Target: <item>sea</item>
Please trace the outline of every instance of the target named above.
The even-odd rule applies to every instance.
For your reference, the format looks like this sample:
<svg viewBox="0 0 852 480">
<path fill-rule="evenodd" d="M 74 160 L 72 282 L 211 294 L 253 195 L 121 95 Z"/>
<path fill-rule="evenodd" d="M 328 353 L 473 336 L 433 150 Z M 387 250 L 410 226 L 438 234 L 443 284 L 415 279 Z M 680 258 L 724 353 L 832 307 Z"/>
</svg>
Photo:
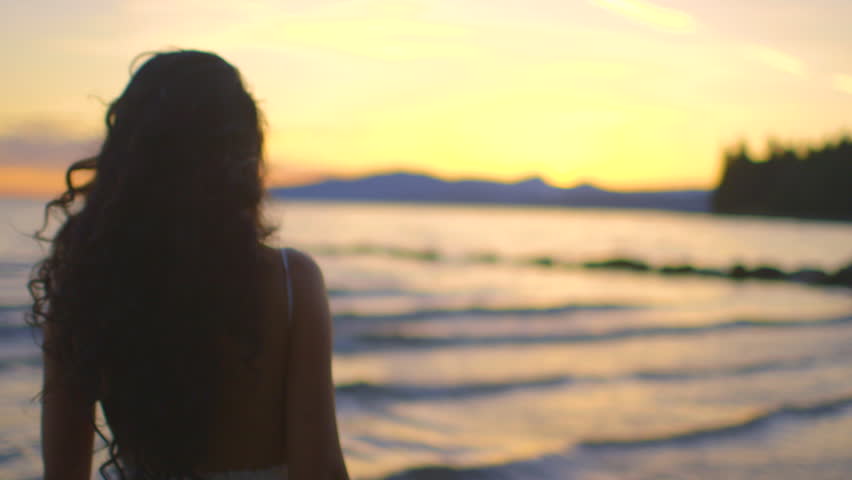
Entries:
<svg viewBox="0 0 852 480">
<path fill-rule="evenodd" d="M 740 280 L 710 275 L 662 275 L 656 272 L 584 268 L 582 264 L 617 258 L 638 259 L 652 266 L 686 265 L 723 271 L 736 265 L 833 271 L 852 263 L 852 223 L 651 211 L 497 206 L 270 202 L 265 216 L 280 227 L 274 242 L 311 253 L 324 271 L 334 319 L 334 373 L 339 424 L 347 465 L 354 479 L 512 479 L 641 480 L 649 479 L 820 480 L 852 478 L 852 288 L 782 281 Z M 29 300 L 24 286 L 31 266 L 44 252 L 28 236 L 41 221 L 42 203 L 34 200 L 0 199 L 0 479 L 40 479 L 39 408 L 34 398 L 40 387 L 41 362 L 33 337 L 22 321 Z"/>
</svg>

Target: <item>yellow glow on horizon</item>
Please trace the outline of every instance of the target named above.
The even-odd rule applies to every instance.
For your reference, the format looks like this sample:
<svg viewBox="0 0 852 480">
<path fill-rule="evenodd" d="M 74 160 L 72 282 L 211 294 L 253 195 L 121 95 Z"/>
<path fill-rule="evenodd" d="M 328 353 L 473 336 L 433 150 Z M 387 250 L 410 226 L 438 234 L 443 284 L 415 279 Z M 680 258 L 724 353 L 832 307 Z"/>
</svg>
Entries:
<svg viewBox="0 0 852 480">
<path fill-rule="evenodd" d="M 119 0 L 93 14 L 92 5 L 56 0 L 56 15 L 46 17 L 37 5 L 0 6 L 0 17 L 18 19 L 8 24 L 9 41 L 0 46 L 16 73 L 0 77 L 0 91 L 12 92 L 0 113 L 0 167 L 18 169 L 12 178 L 43 191 L 45 171 L 22 173 L 25 167 L 53 168 L 81 157 L 73 145 L 103 134 L 103 106 L 121 92 L 128 79 L 128 66 L 135 53 L 173 47 L 214 50 L 240 69 L 268 122 L 267 151 L 270 185 L 300 183 L 328 176 L 358 176 L 391 171 L 416 171 L 450 179 L 477 178 L 511 181 L 535 175 L 563 187 L 589 181 L 614 189 L 687 187 L 712 188 L 718 177 L 722 150 L 740 139 L 761 144 L 765 138 L 814 139 L 852 127 L 852 75 L 838 71 L 837 64 L 852 64 L 852 31 L 837 25 L 844 8 L 829 14 L 801 0 L 774 6 L 731 4 L 723 10 L 701 0 L 532 0 L 358 0 L 286 1 L 174 0 L 170 2 Z M 786 20 L 805 11 L 814 21 L 794 31 Z M 26 189 L 0 177 L 0 192 Z M 28 140 L 31 150 L 23 150 L 18 140 Z"/>
<path fill-rule="evenodd" d="M 596 85 L 643 75 L 644 70 L 621 63 L 586 61 L 562 61 L 510 71 L 501 70 L 498 64 L 477 66 L 485 76 L 499 76 L 501 82 L 490 84 L 457 82 L 454 89 L 413 102 L 379 105 L 358 114 L 357 120 L 330 131 L 327 126 L 306 127 L 284 126 L 271 132 L 269 151 L 287 153 L 273 156 L 285 172 L 289 163 L 295 168 L 306 159 L 328 166 L 330 170 L 350 175 L 398 169 L 400 163 L 415 171 L 435 172 L 446 178 L 481 177 L 510 181 L 538 174 L 558 185 L 567 186 L 589 180 L 611 188 L 631 188 L 635 186 L 710 186 L 707 178 L 715 178 L 715 146 L 711 144 L 696 154 L 689 129 L 701 128 L 706 119 L 694 118 L 692 112 L 664 104 L 627 98 L 622 94 L 595 89 Z M 682 159 L 699 157 L 704 168 L 695 168 Z M 659 179 L 679 169 L 678 178 L 668 181 Z M 326 142 L 316 142 L 321 137 L 330 139 Z M 684 175 L 684 168 L 694 173 Z"/>
<path fill-rule="evenodd" d="M 64 168 L 40 168 L 20 166 L 8 166 L 0 165 L 0 177 L 2 181 L 0 185 L 0 194 L 16 196 L 41 198 L 54 196 L 64 191 Z"/>
</svg>

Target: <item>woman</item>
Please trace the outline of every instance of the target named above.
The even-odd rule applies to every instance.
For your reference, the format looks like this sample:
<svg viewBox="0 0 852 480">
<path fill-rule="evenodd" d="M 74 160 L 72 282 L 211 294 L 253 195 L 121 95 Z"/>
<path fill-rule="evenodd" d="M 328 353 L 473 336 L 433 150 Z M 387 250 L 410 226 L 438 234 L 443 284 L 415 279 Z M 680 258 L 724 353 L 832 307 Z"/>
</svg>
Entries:
<svg viewBox="0 0 852 480">
<path fill-rule="evenodd" d="M 108 459 L 99 469 L 104 478 L 139 479 L 191 478 L 302 479 L 347 479 L 337 431 L 331 373 L 331 322 L 321 271 L 308 256 L 293 250 L 276 251 L 263 244 L 272 231 L 261 220 L 263 140 L 259 114 L 236 69 L 216 55 L 196 50 L 156 54 L 137 70 L 121 96 L 110 105 L 106 115 L 107 135 L 97 156 L 72 164 L 66 175 L 67 191 L 46 207 L 64 214 L 64 222 L 53 239 L 49 255 L 38 265 L 29 286 L 34 302 L 30 322 L 44 331 L 44 388 L 42 394 L 42 433 L 45 480 L 90 478 L 94 433 L 102 434 L 95 422 L 95 405 L 100 402 L 109 430 Z M 86 183 L 76 184 L 77 171 L 90 172 Z"/>
</svg>

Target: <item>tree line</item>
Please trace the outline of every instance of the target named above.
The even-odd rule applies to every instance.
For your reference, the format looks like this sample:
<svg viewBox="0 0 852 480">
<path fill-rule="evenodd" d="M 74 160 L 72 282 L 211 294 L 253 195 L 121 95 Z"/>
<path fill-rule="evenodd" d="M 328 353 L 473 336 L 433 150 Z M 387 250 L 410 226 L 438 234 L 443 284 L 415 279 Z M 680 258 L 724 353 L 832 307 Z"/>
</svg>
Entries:
<svg viewBox="0 0 852 480">
<path fill-rule="evenodd" d="M 712 197 L 712 211 L 719 213 L 786 216 L 792 217 L 852 220 L 852 139 L 847 133 L 834 140 L 830 140 L 820 145 L 812 145 L 800 148 L 773 140 L 769 141 L 767 151 L 762 157 L 753 156 L 743 142 L 727 150 L 724 155 L 724 165 L 721 179 Z"/>
</svg>

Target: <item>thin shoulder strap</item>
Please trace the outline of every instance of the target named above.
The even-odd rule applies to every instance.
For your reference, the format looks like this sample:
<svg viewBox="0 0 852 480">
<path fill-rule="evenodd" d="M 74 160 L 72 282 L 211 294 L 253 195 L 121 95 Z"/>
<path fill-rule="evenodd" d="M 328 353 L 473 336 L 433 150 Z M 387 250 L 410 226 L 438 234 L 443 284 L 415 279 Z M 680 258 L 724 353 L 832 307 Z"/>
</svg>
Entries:
<svg viewBox="0 0 852 480">
<path fill-rule="evenodd" d="M 290 270 L 288 261 L 287 250 L 285 247 L 280 250 L 284 266 L 285 282 L 287 294 L 287 300 L 288 310 L 287 321 L 288 325 L 292 324 L 293 310 L 293 302 L 294 304 L 292 289 L 292 283 L 290 277 Z"/>
</svg>

